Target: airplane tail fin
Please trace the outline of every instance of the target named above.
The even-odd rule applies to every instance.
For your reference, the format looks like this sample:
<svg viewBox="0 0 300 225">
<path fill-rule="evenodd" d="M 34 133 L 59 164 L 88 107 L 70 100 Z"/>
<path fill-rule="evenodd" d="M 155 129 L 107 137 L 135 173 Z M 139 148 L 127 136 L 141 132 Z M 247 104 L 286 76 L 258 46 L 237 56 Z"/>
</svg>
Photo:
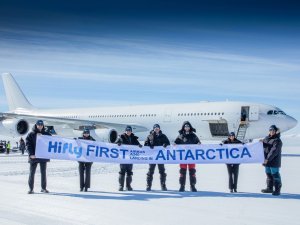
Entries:
<svg viewBox="0 0 300 225">
<path fill-rule="evenodd" d="M 10 73 L 3 73 L 2 75 L 3 83 L 6 95 L 9 108 L 10 111 L 13 111 L 17 109 L 32 109 L 34 108 L 28 100 L 13 77 Z"/>
</svg>

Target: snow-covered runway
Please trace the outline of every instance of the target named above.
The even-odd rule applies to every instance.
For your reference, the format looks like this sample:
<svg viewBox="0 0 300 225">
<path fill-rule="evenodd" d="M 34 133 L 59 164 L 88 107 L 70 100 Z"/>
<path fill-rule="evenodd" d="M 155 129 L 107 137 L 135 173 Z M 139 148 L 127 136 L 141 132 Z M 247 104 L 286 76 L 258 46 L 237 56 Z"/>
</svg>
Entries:
<svg viewBox="0 0 300 225">
<path fill-rule="evenodd" d="M 180 224 L 214 224 L 231 225 L 256 224 L 267 225 L 300 224 L 300 181 L 299 177 L 300 171 L 300 162 L 299 151 L 296 146 L 284 147 L 283 152 L 288 155 L 283 157 L 281 173 L 283 182 L 282 195 L 278 197 L 260 193 L 260 189 L 265 188 L 265 179 L 264 168 L 260 165 L 241 165 L 238 189 L 239 193 L 229 194 L 227 186 L 227 171 L 225 165 L 197 165 L 197 187 L 199 192 L 195 193 L 189 192 L 181 193 L 177 191 L 179 187 L 178 180 L 178 165 L 166 165 L 167 173 L 167 186 L 170 191 L 164 192 L 160 191 L 158 170 L 155 174 L 152 192 L 145 192 L 147 165 L 134 165 L 133 192 L 118 192 L 118 165 L 94 163 L 92 169 L 92 186 L 89 193 L 79 192 L 79 180 L 76 162 L 52 160 L 48 165 L 48 184 L 49 194 L 40 194 L 40 174 L 37 170 L 34 195 L 27 195 L 28 188 L 27 183 L 29 168 L 27 157 L 16 154 L 8 156 L 4 154 L 0 154 L 0 224 L 100 224 L 106 225 L 113 224 L 132 225 L 155 224 L 169 225 Z"/>
</svg>

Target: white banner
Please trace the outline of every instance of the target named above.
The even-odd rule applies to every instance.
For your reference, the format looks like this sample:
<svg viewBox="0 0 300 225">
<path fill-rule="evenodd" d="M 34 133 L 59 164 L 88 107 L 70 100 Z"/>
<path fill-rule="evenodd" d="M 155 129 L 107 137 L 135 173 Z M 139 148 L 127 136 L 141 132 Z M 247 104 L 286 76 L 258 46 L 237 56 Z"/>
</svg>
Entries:
<svg viewBox="0 0 300 225">
<path fill-rule="evenodd" d="M 55 159 L 89 162 L 116 163 L 125 164 L 204 164 L 227 163 L 261 163 L 264 161 L 263 146 L 261 142 L 242 144 L 227 145 L 212 144 L 190 145 L 172 145 L 165 148 L 161 147 L 155 147 L 152 149 L 146 146 L 139 148 L 138 146 L 126 145 L 119 146 L 116 144 L 89 141 L 81 139 L 76 140 L 54 136 L 46 136 L 40 135 L 37 137 L 36 152 L 36 158 Z"/>
</svg>

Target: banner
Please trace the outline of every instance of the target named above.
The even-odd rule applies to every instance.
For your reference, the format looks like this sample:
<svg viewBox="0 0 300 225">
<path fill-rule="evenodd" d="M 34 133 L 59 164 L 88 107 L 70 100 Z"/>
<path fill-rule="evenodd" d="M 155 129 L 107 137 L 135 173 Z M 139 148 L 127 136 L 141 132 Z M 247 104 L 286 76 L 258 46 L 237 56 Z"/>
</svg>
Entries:
<svg viewBox="0 0 300 225">
<path fill-rule="evenodd" d="M 40 135 L 37 137 L 36 152 L 36 157 L 39 158 L 54 159 L 69 160 L 87 162 L 117 163 L 124 164 L 204 164 L 227 163 L 261 163 L 264 161 L 263 146 L 261 142 L 243 144 L 222 144 L 224 145 L 216 144 L 186 145 L 171 145 L 165 148 L 161 147 L 156 147 L 152 148 L 145 146 L 141 148 L 137 146 L 127 145 L 118 146 L 117 144 L 90 141 L 81 139 L 71 139 L 54 136 L 46 136 Z"/>
</svg>

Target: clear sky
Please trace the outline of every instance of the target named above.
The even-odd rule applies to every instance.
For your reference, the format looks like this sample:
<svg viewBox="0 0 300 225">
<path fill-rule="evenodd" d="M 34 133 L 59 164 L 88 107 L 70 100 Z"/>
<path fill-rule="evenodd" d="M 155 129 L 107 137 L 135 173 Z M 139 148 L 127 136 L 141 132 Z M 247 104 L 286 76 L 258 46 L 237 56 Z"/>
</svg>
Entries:
<svg viewBox="0 0 300 225">
<path fill-rule="evenodd" d="M 258 1 L 254 0 L 234 1 L 230 0 L 224 1 L 144 1 L 91 1 L 65 0 L 31 1 L 1 0 L 0 5 L 0 72 L 8 72 L 12 73 L 31 102 L 38 107 L 78 107 L 112 105 L 195 102 L 204 100 L 215 101 L 233 100 L 265 103 L 277 106 L 300 121 L 300 7 L 297 1 Z M 0 90 L 0 112 L 8 109 L 2 84 Z M 300 132 L 299 126 L 294 130 Z"/>
</svg>

